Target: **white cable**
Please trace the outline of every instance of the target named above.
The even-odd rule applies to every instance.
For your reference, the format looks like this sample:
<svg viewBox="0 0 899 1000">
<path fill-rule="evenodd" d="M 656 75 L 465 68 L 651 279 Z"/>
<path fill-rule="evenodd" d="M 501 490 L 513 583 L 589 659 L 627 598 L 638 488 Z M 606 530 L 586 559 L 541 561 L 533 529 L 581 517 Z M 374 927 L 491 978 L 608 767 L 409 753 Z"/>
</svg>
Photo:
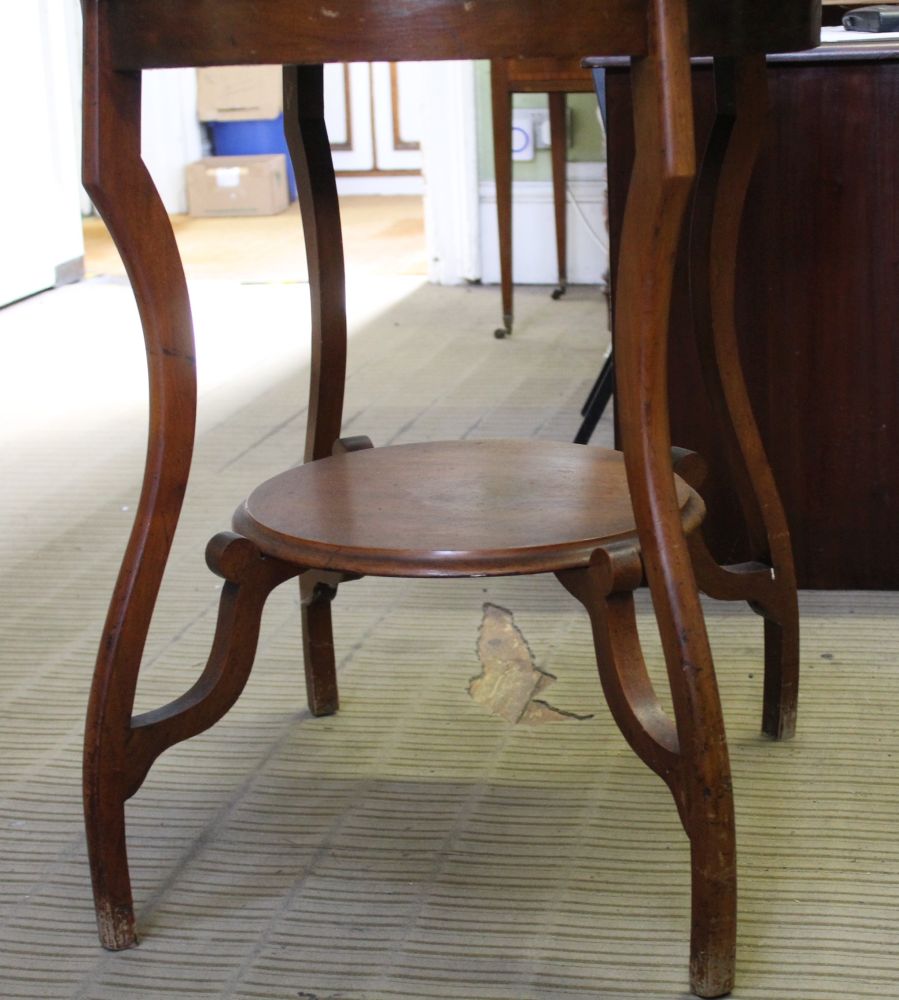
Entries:
<svg viewBox="0 0 899 1000">
<path fill-rule="evenodd" d="M 596 232 L 591 225 L 584 211 L 578 202 L 570 186 L 566 184 L 566 191 L 569 198 L 581 220 L 584 226 L 597 244 L 602 250 L 608 253 L 608 236 L 603 237 Z"/>
</svg>

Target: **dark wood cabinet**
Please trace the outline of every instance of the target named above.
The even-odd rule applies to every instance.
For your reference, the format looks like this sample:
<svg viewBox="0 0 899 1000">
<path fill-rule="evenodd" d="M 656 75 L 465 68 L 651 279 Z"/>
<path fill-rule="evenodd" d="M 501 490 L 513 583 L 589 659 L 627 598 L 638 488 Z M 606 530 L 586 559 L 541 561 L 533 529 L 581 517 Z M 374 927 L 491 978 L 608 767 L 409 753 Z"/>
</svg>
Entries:
<svg viewBox="0 0 899 1000">
<path fill-rule="evenodd" d="M 801 587 L 899 590 L 899 47 L 874 42 L 769 61 L 772 111 L 768 140 L 754 175 L 741 234 L 736 307 L 744 365 L 755 412 L 788 515 Z M 671 335 L 670 399 L 673 442 L 703 453 L 711 466 L 709 540 L 721 561 L 740 560 L 745 546 L 741 520 L 731 493 L 703 390 L 692 336 L 685 259 L 682 247 Z M 633 146 L 628 70 L 620 66 L 607 71 L 610 220 L 613 262 L 616 258 Z M 713 117 L 711 67 L 697 64 L 694 71 L 698 147 L 703 148 Z"/>
</svg>

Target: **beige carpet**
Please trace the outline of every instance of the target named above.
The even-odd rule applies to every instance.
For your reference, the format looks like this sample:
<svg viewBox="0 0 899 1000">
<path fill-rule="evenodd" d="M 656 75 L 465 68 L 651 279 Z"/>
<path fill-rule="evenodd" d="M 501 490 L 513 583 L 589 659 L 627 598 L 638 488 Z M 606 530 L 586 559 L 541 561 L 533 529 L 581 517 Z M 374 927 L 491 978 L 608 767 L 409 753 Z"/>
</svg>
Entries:
<svg viewBox="0 0 899 1000">
<path fill-rule="evenodd" d="M 129 844 L 142 944 L 128 953 L 106 954 L 96 943 L 80 814 L 80 743 L 92 658 L 139 486 L 140 433 L 123 442 L 110 431 L 117 446 L 74 469 L 70 450 L 40 452 L 47 471 L 65 471 L 63 496 L 24 463 L 4 489 L 20 495 L 10 529 L 21 542 L 0 573 L 0 866 L 0 996 L 12 998 L 292 998 L 298 1000 L 552 1000 L 602 998 L 665 1000 L 687 994 L 688 852 L 669 793 L 625 747 L 600 697 L 586 617 L 552 578 L 431 583 L 368 579 L 344 586 L 334 606 L 343 706 L 337 717 L 313 721 L 305 710 L 295 588 L 287 584 L 270 599 L 254 675 L 236 708 L 213 730 L 163 755 L 129 809 Z M 786 746 L 759 737 L 761 622 L 744 608 L 709 606 L 709 621 L 725 705 L 737 793 L 740 881 L 738 999 L 848 1000 L 899 996 L 899 732 L 899 598 L 893 595 L 805 595 L 800 735 Z M 360 325 L 352 337 L 345 430 L 384 443 L 449 437 L 522 435 L 569 439 L 601 356 L 605 334 L 599 294 L 579 288 L 555 304 L 543 288 L 518 291 L 516 337 L 499 343 L 490 336 L 499 312 L 497 290 L 411 285 L 407 296 Z M 151 708 L 188 688 L 206 659 L 219 585 L 203 566 L 203 546 L 251 486 L 298 459 L 303 434 L 305 374 L 284 367 L 231 410 L 209 406 L 183 519 L 147 651 L 138 707 Z M 539 695 L 568 717 L 529 726 L 493 715 L 468 692 L 484 665 L 477 654 L 485 604 L 507 611 L 536 668 L 556 676 Z M 90 283 L 70 292 L 71 315 L 86 308 L 96 325 L 117 285 Z M 17 314 L 40 332 L 44 307 L 36 299 Z M 644 603 L 647 652 L 659 677 L 660 658 Z"/>
</svg>

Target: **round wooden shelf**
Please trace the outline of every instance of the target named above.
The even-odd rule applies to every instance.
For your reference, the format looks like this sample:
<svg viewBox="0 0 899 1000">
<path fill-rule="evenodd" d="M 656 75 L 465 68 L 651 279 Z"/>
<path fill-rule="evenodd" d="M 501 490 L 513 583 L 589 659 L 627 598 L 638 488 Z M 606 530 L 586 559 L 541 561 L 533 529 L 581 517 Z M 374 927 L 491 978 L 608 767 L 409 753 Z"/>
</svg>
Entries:
<svg viewBox="0 0 899 1000">
<path fill-rule="evenodd" d="M 616 451 L 557 442 L 530 440 L 487 440 L 420 443 L 362 450 L 307 463 L 272 478 L 258 487 L 234 514 L 234 528 L 269 555 L 304 567 L 379 576 L 435 577 L 524 574 L 562 570 L 588 564 L 592 552 L 604 542 L 636 536 L 622 456 Z M 698 496 L 678 479 L 677 490 L 685 531 L 695 530 L 705 511 Z"/>
</svg>

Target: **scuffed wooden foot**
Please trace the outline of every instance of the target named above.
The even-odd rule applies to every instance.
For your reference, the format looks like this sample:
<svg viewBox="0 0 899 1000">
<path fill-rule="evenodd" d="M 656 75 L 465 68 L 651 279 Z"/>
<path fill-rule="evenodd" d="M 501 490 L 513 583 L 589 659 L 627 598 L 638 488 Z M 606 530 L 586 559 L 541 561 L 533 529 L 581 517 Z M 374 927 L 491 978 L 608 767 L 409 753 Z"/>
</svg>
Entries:
<svg viewBox="0 0 899 1000">
<path fill-rule="evenodd" d="M 785 594 L 778 618 L 772 617 L 773 613 L 762 610 L 764 616 L 765 670 L 763 712 L 763 732 L 775 740 L 789 739 L 795 736 L 798 702 L 799 662 L 799 641 L 798 604 L 794 591 L 791 602 Z"/>
<path fill-rule="evenodd" d="M 640 646 L 632 594 L 643 578 L 641 560 L 633 543 L 596 552 L 591 568 L 558 573 L 560 583 L 585 606 L 591 619 L 600 678 L 612 715 L 632 749 L 669 787 L 691 845 L 692 914 L 690 979 L 692 991 L 701 997 L 720 997 L 733 990 L 736 948 L 736 858 L 733 795 L 721 710 L 713 677 L 688 678 L 688 670 L 669 671 L 677 723 L 671 720 L 661 707 L 648 674 Z"/>
<path fill-rule="evenodd" d="M 136 932 L 126 848 L 124 800 L 119 789 L 108 775 L 97 775 L 92 789 L 85 788 L 85 811 L 89 858 L 94 886 L 96 918 L 100 943 L 106 950 L 119 951 L 135 946 L 138 942 Z"/>
<path fill-rule="evenodd" d="M 791 559 L 778 559 L 778 565 L 772 565 L 772 560 L 759 560 L 731 565 L 719 565 L 707 547 L 700 530 L 691 534 L 688 543 L 699 588 L 707 595 L 718 600 L 743 601 L 764 618 L 764 650 L 765 662 L 762 730 L 767 735 L 778 740 L 791 738 L 795 733 L 798 707 L 799 667 L 799 615 L 796 583 Z M 706 477 L 706 467 L 699 455 L 682 449 L 672 449 L 674 471 L 699 493 Z"/>
<path fill-rule="evenodd" d="M 688 832 L 691 843 L 691 943 L 690 982 L 692 991 L 699 997 L 712 998 L 728 995 L 735 985 L 737 900 L 735 836 L 732 789 L 729 777 L 723 776 L 716 789 L 694 788 Z"/>
<path fill-rule="evenodd" d="M 494 337 L 497 339 L 504 339 L 511 336 L 513 331 L 513 315 L 510 313 L 503 313 L 503 326 L 494 330 Z"/>
<path fill-rule="evenodd" d="M 312 714 L 317 717 L 335 714 L 339 707 L 339 702 L 331 611 L 331 603 L 337 592 L 337 583 L 342 577 L 332 574 L 330 579 L 324 579 L 322 575 L 309 572 L 303 575 L 300 581 L 304 665 L 308 707 Z"/>
<path fill-rule="evenodd" d="M 262 611 L 267 596 L 275 586 L 301 573 L 301 568 L 263 557 L 251 541 L 226 531 L 212 539 L 207 548 L 207 564 L 226 581 L 221 596 L 216 631 L 207 664 L 199 679 L 186 693 L 161 708 L 128 718 L 119 697 L 112 666 L 101 660 L 94 678 L 85 747 L 84 788 L 86 830 L 100 940 L 104 947 L 117 951 L 135 944 L 134 914 L 125 837 L 125 802 L 138 791 L 156 758 L 166 749 L 209 728 L 224 715 L 237 700 L 249 676 L 255 654 Z M 129 664 L 136 679 L 140 661 Z"/>
</svg>

